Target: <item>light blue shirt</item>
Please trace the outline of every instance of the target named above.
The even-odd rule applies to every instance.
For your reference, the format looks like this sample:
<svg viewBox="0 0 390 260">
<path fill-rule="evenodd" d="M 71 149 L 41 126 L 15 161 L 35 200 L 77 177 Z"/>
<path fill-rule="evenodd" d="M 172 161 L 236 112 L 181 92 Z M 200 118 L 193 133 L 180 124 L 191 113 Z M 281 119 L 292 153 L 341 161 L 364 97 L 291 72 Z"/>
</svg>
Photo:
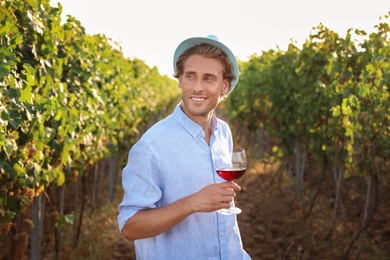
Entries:
<svg viewBox="0 0 390 260">
<path fill-rule="evenodd" d="M 165 206 L 194 193 L 211 183 L 224 181 L 216 173 L 215 164 L 229 161 L 233 145 L 231 131 L 227 124 L 214 116 L 211 121 L 212 133 L 209 146 L 205 140 L 205 134 L 202 128 L 183 113 L 179 104 L 172 114 L 149 129 L 135 145 L 130 150 L 127 164 L 122 173 L 122 184 L 125 192 L 124 197 L 118 208 L 119 213 L 118 220 L 120 231 L 124 226 L 126 221 L 140 210 L 158 208 Z M 236 216 L 230 216 L 222 215 L 216 212 L 209 213 L 194 213 L 165 232 L 157 236 L 134 241 L 137 259 L 143 260 L 164 259 L 228 259 L 237 260 L 250 258 L 243 249 Z"/>
</svg>

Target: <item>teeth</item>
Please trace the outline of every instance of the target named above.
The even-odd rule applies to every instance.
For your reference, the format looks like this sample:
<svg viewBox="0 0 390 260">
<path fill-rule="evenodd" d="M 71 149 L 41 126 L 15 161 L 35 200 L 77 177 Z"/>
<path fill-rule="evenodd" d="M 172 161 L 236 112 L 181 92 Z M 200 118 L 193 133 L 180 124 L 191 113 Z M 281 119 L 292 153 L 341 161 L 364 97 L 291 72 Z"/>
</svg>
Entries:
<svg viewBox="0 0 390 260">
<path fill-rule="evenodd" d="M 206 99 L 204 98 L 191 98 L 195 101 L 203 101 Z"/>
</svg>

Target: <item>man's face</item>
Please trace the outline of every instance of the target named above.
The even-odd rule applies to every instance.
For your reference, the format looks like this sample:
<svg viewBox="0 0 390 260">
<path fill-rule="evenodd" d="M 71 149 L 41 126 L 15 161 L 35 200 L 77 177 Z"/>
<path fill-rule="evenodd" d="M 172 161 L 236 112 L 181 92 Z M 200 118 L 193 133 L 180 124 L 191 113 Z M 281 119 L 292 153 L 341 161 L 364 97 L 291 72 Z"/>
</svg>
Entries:
<svg viewBox="0 0 390 260">
<path fill-rule="evenodd" d="M 180 76 L 179 81 L 179 86 L 182 91 L 182 97 L 183 103 L 182 108 L 184 113 L 192 119 L 193 121 L 198 122 L 197 120 L 204 120 L 201 118 L 208 118 L 219 103 L 222 96 L 227 94 L 229 89 L 229 82 L 227 79 L 223 79 L 223 69 L 222 64 L 219 60 L 211 58 L 206 58 L 200 55 L 192 55 L 186 59 L 184 67 L 183 75 Z"/>
</svg>

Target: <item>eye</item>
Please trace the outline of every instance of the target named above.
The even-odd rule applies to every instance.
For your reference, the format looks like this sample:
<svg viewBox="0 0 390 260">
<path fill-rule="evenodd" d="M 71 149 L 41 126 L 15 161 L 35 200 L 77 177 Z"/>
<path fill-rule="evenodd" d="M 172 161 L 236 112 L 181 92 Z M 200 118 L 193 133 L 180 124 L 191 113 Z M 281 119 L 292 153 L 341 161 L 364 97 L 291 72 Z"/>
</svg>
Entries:
<svg viewBox="0 0 390 260">
<path fill-rule="evenodd" d="M 211 76 L 206 76 L 205 79 L 207 82 L 214 82 L 215 81 L 215 77 Z"/>
<path fill-rule="evenodd" d="M 193 80 L 195 78 L 194 74 L 187 74 L 186 77 L 186 79 Z"/>
</svg>

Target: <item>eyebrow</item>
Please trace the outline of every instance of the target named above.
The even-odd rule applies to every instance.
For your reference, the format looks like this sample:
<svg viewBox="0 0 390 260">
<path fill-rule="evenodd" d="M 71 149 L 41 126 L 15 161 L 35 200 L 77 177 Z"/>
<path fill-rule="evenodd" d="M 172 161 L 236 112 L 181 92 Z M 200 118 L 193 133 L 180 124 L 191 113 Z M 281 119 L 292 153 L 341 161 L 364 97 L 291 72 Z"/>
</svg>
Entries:
<svg viewBox="0 0 390 260">
<path fill-rule="evenodd" d="M 203 76 L 210 77 L 218 78 L 218 75 L 211 73 L 206 73 L 204 74 L 203 75 Z M 182 74 L 187 75 L 194 74 L 198 74 L 197 72 L 193 71 L 184 71 L 184 73 Z"/>
<path fill-rule="evenodd" d="M 203 76 L 209 77 L 218 78 L 218 75 L 213 74 L 209 73 L 207 73 Z"/>
</svg>

